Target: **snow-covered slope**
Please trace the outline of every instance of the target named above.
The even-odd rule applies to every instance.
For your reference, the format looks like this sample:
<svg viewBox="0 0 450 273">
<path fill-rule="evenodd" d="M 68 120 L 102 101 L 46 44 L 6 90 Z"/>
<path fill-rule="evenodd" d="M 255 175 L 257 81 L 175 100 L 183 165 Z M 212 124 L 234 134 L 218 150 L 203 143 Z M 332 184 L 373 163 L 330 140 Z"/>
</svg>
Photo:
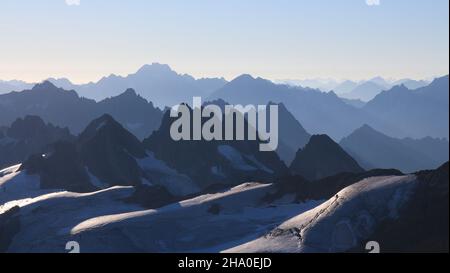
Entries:
<svg viewBox="0 0 450 273">
<path fill-rule="evenodd" d="M 388 218 L 395 218 L 412 193 L 417 181 L 415 175 L 405 176 L 377 177 L 367 179 L 346 188 L 324 203 L 283 223 L 269 233 L 257 239 L 227 250 L 224 252 L 338 252 L 347 251 L 362 244 L 382 221 Z"/>
<path fill-rule="evenodd" d="M 0 171 L 0 210 L 4 203 L 14 200 L 38 196 L 48 192 L 40 189 L 40 184 L 38 176 L 33 176 L 27 175 L 23 172 L 19 170 L 20 164 L 5 169 Z"/>
<path fill-rule="evenodd" d="M 52 193 L 44 195 L 31 199 L 23 200 L 16 203 L 21 207 L 19 214 L 20 224 L 20 230 L 13 239 L 9 247 L 8 252 L 64 252 L 66 243 L 71 240 L 70 231 L 77 224 L 91 218 L 103 215 L 115 214 L 140 210 L 143 209 L 136 205 L 124 203 L 123 200 L 131 195 L 135 190 L 131 187 L 114 187 L 112 188 L 92 193 L 83 194 L 64 192 Z M 104 238 L 99 237 L 97 242 L 99 245 Z"/>
<path fill-rule="evenodd" d="M 9 247 L 8 252 L 64 252 L 65 243 L 74 240 L 80 243 L 82 252 L 218 252 L 256 238 L 271 230 L 281 222 L 312 208 L 321 202 L 316 201 L 300 204 L 284 202 L 268 205 L 261 202 L 262 197 L 274 187 L 269 184 L 247 183 L 220 193 L 202 195 L 195 198 L 172 204 L 156 210 L 146 210 L 124 201 L 134 192 L 130 187 L 117 187 L 89 194 L 77 194 L 64 192 L 49 194 L 29 200 L 23 205 L 18 215 L 22 228 L 18 231 Z"/>
<path fill-rule="evenodd" d="M 157 185 L 164 186 L 167 190 L 173 194 L 178 196 L 182 196 L 200 192 L 200 189 L 187 175 L 181 174 L 176 170 L 170 167 L 164 162 L 155 158 L 154 154 L 148 150 L 146 158 L 140 159 L 135 158 L 139 166 L 146 174 L 146 182 L 151 185 L 155 184 Z"/>
</svg>

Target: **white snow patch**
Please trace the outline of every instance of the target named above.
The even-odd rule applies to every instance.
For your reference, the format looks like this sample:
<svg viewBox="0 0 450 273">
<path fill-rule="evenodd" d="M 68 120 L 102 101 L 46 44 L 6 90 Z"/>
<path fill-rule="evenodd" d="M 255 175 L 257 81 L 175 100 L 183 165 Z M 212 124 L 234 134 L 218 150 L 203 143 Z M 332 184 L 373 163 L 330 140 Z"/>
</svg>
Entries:
<svg viewBox="0 0 450 273">
<path fill-rule="evenodd" d="M 113 187 L 108 189 L 84 194 L 65 192 L 52 193 L 33 198 L 23 203 L 19 215 L 22 227 L 19 233 L 14 238 L 7 252 L 56 252 L 65 253 L 65 242 L 76 240 L 70 233 L 71 229 L 79 223 L 92 218 L 102 215 L 108 215 L 142 210 L 143 208 L 137 205 L 125 203 L 122 200 L 132 195 L 135 190 L 133 187 Z"/>
<path fill-rule="evenodd" d="M 153 184 L 157 184 L 165 187 L 169 191 L 173 194 L 182 196 L 192 194 L 200 191 L 200 189 L 187 175 L 181 174 L 176 170 L 171 168 L 164 162 L 155 158 L 154 154 L 148 151 L 148 157 L 141 159 L 135 158 L 138 164 L 145 172 L 148 177 L 147 178 L 148 183 Z"/>
<path fill-rule="evenodd" d="M 6 168 L 2 170 L 0 170 L 0 178 L 6 175 L 17 172 L 20 169 L 21 165 L 22 164 L 16 164 L 18 165 L 11 166 Z"/>
<path fill-rule="evenodd" d="M 209 194 L 202 195 L 194 198 L 182 201 L 179 204 L 183 207 L 187 207 L 195 205 L 199 205 L 205 203 L 220 199 L 230 196 L 234 196 L 238 194 L 250 191 L 254 192 L 256 190 L 264 189 L 264 191 L 271 187 L 273 185 L 271 184 L 249 183 L 246 183 L 239 185 L 221 193 Z"/>
</svg>

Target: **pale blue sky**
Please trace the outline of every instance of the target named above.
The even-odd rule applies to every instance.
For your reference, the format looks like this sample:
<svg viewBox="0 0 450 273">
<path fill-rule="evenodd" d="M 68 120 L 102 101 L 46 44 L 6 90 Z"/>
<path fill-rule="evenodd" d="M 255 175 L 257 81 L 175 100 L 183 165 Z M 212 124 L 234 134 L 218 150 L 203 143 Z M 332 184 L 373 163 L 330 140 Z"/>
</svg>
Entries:
<svg viewBox="0 0 450 273">
<path fill-rule="evenodd" d="M 228 80 L 244 72 L 271 79 L 330 77 L 335 78 L 362 79 L 378 75 L 396 78 L 422 78 L 448 74 L 449 58 L 449 0 L 380 0 L 380 5 L 367 5 L 366 0 L 160 0 L 81 0 L 80 5 L 68 6 L 64 0 L 0 0 L 0 80 L 19 79 L 35 81 L 50 77 L 67 77 L 76 82 L 87 82 L 112 73 L 123 75 L 136 71 L 142 64 L 156 62 L 167 63 L 176 71 L 200 77 L 225 76 Z"/>
</svg>

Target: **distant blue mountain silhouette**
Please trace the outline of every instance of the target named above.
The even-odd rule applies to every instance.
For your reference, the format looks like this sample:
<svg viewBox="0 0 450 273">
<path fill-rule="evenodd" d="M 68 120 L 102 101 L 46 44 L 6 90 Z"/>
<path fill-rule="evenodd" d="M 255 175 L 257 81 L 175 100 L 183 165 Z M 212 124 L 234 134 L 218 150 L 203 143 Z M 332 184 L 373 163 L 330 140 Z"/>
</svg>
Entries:
<svg viewBox="0 0 450 273">
<path fill-rule="evenodd" d="M 275 81 L 275 83 L 287 84 L 293 86 L 310 87 L 308 88 L 318 89 L 325 92 L 333 91 L 341 97 L 347 99 L 359 99 L 367 102 L 372 99 L 382 91 L 391 89 L 394 86 L 403 84 L 409 89 L 413 90 L 422 87 L 426 86 L 431 82 L 424 80 L 415 80 L 406 78 L 394 81 L 395 80 L 387 80 L 379 76 L 368 80 L 355 81 L 347 80 L 341 82 L 331 79 L 320 79 L 322 78 L 315 79 L 297 80 L 293 79 L 279 80 Z"/>
<path fill-rule="evenodd" d="M 18 91 L 31 88 L 34 85 L 23 81 L 18 80 L 4 81 L 0 80 L 0 94 L 8 93 L 9 92 L 14 91 Z"/>
<path fill-rule="evenodd" d="M 279 156 L 285 163 L 288 167 L 291 164 L 295 157 L 298 150 L 304 147 L 309 141 L 311 136 L 295 118 L 287 109 L 283 103 L 278 104 L 279 108 L 279 143 L 278 147 L 276 151 Z"/>
<path fill-rule="evenodd" d="M 444 137 L 448 139 L 449 135 L 449 75 L 435 79 L 430 85 L 414 90 L 410 90 L 403 85 L 396 86 L 389 90 L 381 93 L 363 107 L 366 112 L 387 124 L 395 125 L 398 129 L 391 132 L 390 136 L 399 137 L 406 137 L 421 138 L 426 136 L 439 137 Z"/>
<path fill-rule="evenodd" d="M 359 107 L 354 106 L 346 100 L 341 99 L 333 92 L 324 93 L 314 89 L 290 86 L 281 84 L 276 84 L 261 78 L 254 78 L 249 75 L 242 75 L 230 82 L 210 96 L 211 101 L 220 98 L 232 104 L 266 104 L 271 101 L 278 103 L 283 103 L 286 107 L 305 128 L 309 133 L 316 134 L 327 134 L 338 141 L 366 123 L 379 131 L 388 135 L 402 138 L 406 137 L 421 138 L 429 136 L 434 137 L 443 137 L 448 138 L 448 76 L 436 79 L 429 85 L 412 91 L 402 85 L 383 92 L 368 103 Z"/>
<path fill-rule="evenodd" d="M 65 79 L 50 79 L 56 86 L 76 90 L 79 95 L 84 97 L 94 99 L 98 101 L 112 96 L 116 96 L 128 88 L 132 88 L 140 95 L 146 99 L 153 102 L 160 107 L 168 106 L 170 107 L 181 102 L 191 102 L 193 96 L 199 96 L 206 97 L 227 83 L 223 78 L 209 78 L 195 79 L 191 76 L 185 74 L 181 75 L 172 70 L 168 65 L 154 63 L 150 65 L 145 65 L 136 72 L 125 77 L 115 75 L 111 75 L 103 78 L 97 82 L 79 85 L 71 84 L 69 80 Z"/>
<path fill-rule="evenodd" d="M 362 81 L 358 83 L 350 81 L 344 82 L 338 86 L 334 89 L 338 93 L 340 97 L 348 99 L 359 99 L 366 102 L 371 100 L 380 93 L 385 90 L 388 90 L 397 85 L 403 85 L 412 90 L 426 86 L 431 83 L 424 80 L 417 80 L 407 79 L 407 78 L 395 81 L 394 82 L 386 80 L 381 77 L 376 77 L 366 81 Z"/>
<path fill-rule="evenodd" d="M 99 102 L 78 96 L 76 92 L 57 88 L 48 81 L 43 84 L 39 84 L 31 90 L 0 95 L 0 125 L 9 125 L 16 119 L 25 115 L 39 115 L 46 121 L 59 126 L 68 126 L 73 133 L 78 133 L 95 117 L 105 113 L 109 113 L 140 139 L 144 138 L 158 126 L 163 113 L 145 99 L 152 96 L 158 105 L 173 105 L 182 102 L 192 102 L 192 96 L 206 96 L 206 100 L 223 99 L 232 104 L 256 104 L 281 103 L 310 134 L 326 134 L 338 141 L 366 123 L 383 134 L 399 138 L 409 137 L 422 138 L 427 136 L 448 138 L 448 76 L 437 79 L 427 86 L 411 90 L 402 85 L 383 92 L 365 105 L 357 101 L 342 99 L 333 92 L 324 93 L 314 89 L 275 84 L 267 80 L 246 75 L 240 76 L 228 83 L 222 79 L 204 79 L 196 80 L 189 76 L 178 74 L 165 65 L 153 64 L 144 66 L 136 73 L 126 77 L 112 76 L 103 79 L 97 83 L 77 86 L 64 79 L 52 80 L 61 86 L 78 88 L 79 92 L 101 97 L 107 93 L 114 96 Z M 134 91 L 128 89 L 128 85 L 136 85 L 142 89 Z M 148 116 L 158 117 L 149 121 Z M 120 94 L 125 90 L 130 90 L 125 94 Z M 208 96 L 215 88 L 217 90 Z"/>
<path fill-rule="evenodd" d="M 283 103 L 285 106 L 308 132 L 314 134 L 321 134 L 325 133 L 337 140 L 351 133 L 354 129 L 359 127 L 368 122 L 368 121 L 381 127 L 384 126 L 362 110 L 351 106 L 344 102 L 333 92 L 326 93 L 307 88 L 295 87 L 284 85 L 278 85 L 261 78 L 254 78 L 249 75 L 243 75 L 235 79 L 213 94 L 210 98 L 212 100 L 220 98 L 232 104 L 250 104 L 263 105 L 270 102 L 279 103 Z"/>
<path fill-rule="evenodd" d="M 351 92 L 352 90 L 358 86 L 358 83 L 350 80 L 346 80 L 338 85 L 334 88 L 332 89 L 338 94 L 342 94 Z"/>
<path fill-rule="evenodd" d="M 341 94 L 340 96 L 347 99 L 359 99 L 366 102 L 371 100 L 382 91 L 385 87 L 376 83 L 371 81 L 367 81 L 357 86 L 353 89 L 350 92 Z"/>
<path fill-rule="evenodd" d="M 437 139 L 429 137 L 417 140 L 409 138 L 402 139 L 398 139 L 387 136 L 375 130 L 368 125 L 364 125 L 340 142 L 341 146 L 358 161 L 360 165 L 367 169 L 380 168 L 394 168 L 406 173 L 414 172 L 419 170 L 436 168 L 449 160 L 449 142 L 444 139 Z"/>
<path fill-rule="evenodd" d="M 393 83 L 393 86 L 399 85 L 403 85 L 412 90 L 427 86 L 428 84 L 429 86 L 430 82 L 423 80 L 418 80 L 404 79 L 400 79 L 402 80 L 398 80 Z"/>
</svg>

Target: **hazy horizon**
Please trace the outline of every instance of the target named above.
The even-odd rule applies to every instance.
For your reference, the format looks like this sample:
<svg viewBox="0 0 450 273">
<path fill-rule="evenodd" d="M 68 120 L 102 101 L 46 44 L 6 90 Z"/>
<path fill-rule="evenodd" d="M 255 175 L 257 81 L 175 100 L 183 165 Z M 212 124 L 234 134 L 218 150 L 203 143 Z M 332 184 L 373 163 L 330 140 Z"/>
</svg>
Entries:
<svg viewBox="0 0 450 273">
<path fill-rule="evenodd" d="M 100 78 L 112 74 L 125 76 L 138 70 L 143 64 L 156 62 L 170 65 L 174 71 L 191 75 L 196 78 L 211 77 L 223 77 L 229 81 L 243 73 L 272 80 L 328 78 L 339 80 L 347 79 L 356 81 L 375 77 L 425 79 L 447 75 L 449 66 L 448 1 L 393 0 L 369 1 L 364 0 L 332 1 L 327 0 L 311 1 L 210 1 L 200 0 L 187 2 L 178 0 L 165 1 L 45 0 L 5 0 L 0 3 L 0 29 L 2 36 L 0 47 L 0 79 L 39 82 L 50 77 L 57 78 L 67 78 L 76 83 L 97 82 Z"/>
<path fill-rule="evenodd" d="M 39 80 L 35 81 L 28 81 L 21 79 L 17 78 L 13 78 L 9 79 L 0 78 L 0 82 L 22 81 L 28 84 L 34 84 L 41 83 L 45 81 L 50 79 L 61 80 L 69 80 L 73 84 L 80 85 L 92 83 L 96 83 L 103 78 L 111 76 L 127 77 L 128 76 L 136 73 L 141 68 L 147 65 L 151 65 L 155 64 L 162 65 L 167 65 L 175 72 L 180 75 L 188 75 L 194 77 L 195 79 L 210 78 L 223 78 L 228 81 L 231 81 L 240 76 L 245 75 L 249 75 L 255 78 L 260 77 L 260 76 L 249 73 L 243 73 L 236 76 L 232 78 L 227 78 L 219 75 L 214 77 L 200 76 L 196 76 L 186 73 L 182 71 L 178 71 L 174 70 L 170 64 L 165 64 L 157 62 L 154 62 L 149 64 L 144 64 L 136 69 L 127 73 L 121 74 L 112 73 L 106 74 L 97 79 L 84 82 L 79 82 L 72 80 L 71 76 L 55 77 L 50 75 Z M 362 83 L 373 79 L 378 77 L 382 78 L 388 82 L 393 83 L 400 80 L 407 79 L 420 81 L 422 80 L 427 81 L 431 81 L 437 78 L 449 75 L 448 74 L 437 75 L 431 76 L 424 78 L 415 78 L 411 77 L 397 78 L 389 78 L 378 75 L 370 76 L 366 78 L 361 78 L 357 79 L 353 78 L 342 78 L 322 77 L 300 78 L 267 78 L 261 77 L 262 78 L 269 80 L 275 83 L 285 83 L 291 81 L 318 81 L 329 82 L 342 83 L 346 81 L 352 81 L 356 83 Z"/>
</svg>

